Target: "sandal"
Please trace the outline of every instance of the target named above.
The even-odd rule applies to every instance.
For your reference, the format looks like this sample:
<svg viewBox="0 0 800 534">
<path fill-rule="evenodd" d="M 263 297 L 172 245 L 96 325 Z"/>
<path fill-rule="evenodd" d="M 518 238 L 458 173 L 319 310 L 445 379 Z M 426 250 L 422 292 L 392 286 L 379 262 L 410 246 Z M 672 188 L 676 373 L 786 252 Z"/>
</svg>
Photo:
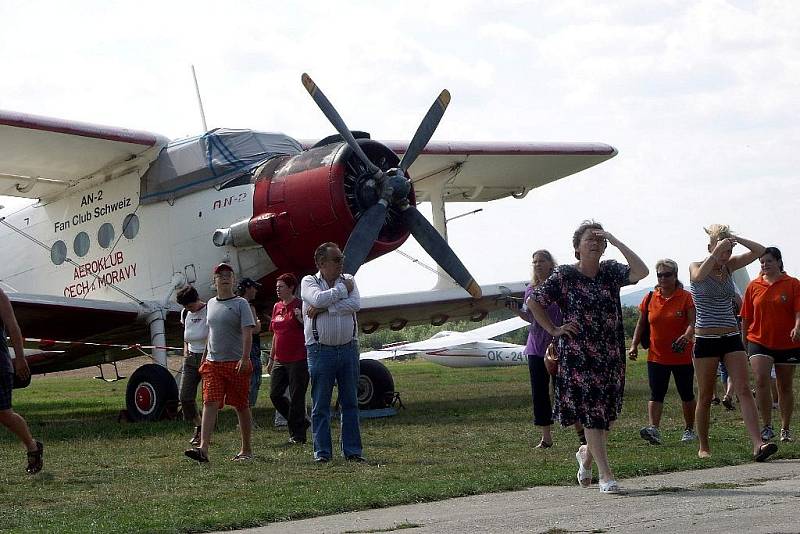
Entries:
<svg viewBox="0 0 800 534">
<path fill-rule="evenodd" d="M 731 411 L 735 410 L 735 406 L 733 401 L 732 398 L 726 395 L 727 396 L 724 396 L 721 402 L 727 411 Z"/>
<path fill-rule="evenodd" d="M 612 479 L 605 482 L 600 482 L 599 485 L 600 492 L 606 494 L 617 494 L 621 493 L 621 489 L 616 481 Z"/>
<path fill-rule="evenodd" d="M 25 471 L 29 474 L 35 474 L 39 472 L 43 467 L 43 445 L 39 440 L 35 441 L 37 448 L 35 451 L 31 451 L 27 452 L 27 458 L 28 464 Z"/>
<path fill-rule="evenodd" d="M 198 447 L 194 447 L 183 452 L 186 456 L 200 463 L 208 463 L 209 461 L 207 454 L 203 450 Z"/>
<path fill-rule="evenodd" d="M 778 446 L 774 443 L 765 443 L 760 446 L 758 453 L 754 455 L 754 460 L 757 462 L 763 462 L 767 460 L 771 455 L 778 451 Z"/>
<path fill-rule="evenodd" d="M 535 446 L 535 448 L 540 449 L 547 449 L 552 447 L 553 446 L 553 442 L 548 442 L 543 439 L 541 439 L 539 444 Z"/>
<path fill-rule="evenodd" d="M 190 441 L 189 441 L 191 445 L 193 445 L 197 447 L 201 444 L 201 426 L 199 426 L 201 425 L 195 426 L 195 432 L 193 436 Z"/>
<path fill-rule="evenodd" d="M 586 488 L 590 486 L 592 481 L 592 472 L 591 468 L 587 469 L 583 466 L 584 459 L 584 455 L 582 454 L 583 446 L 576 452 L 575 456 L 578 464 L 577 480 L 582 488 Z"/>
<path fill-rule="evenodd" d="M 231 461 L 238 462 L 242 462 L 251 461 L 254 459 L 254 455 L 251 453 L 238 453 L 233 458 L 232 456 Z"/>
</svg>

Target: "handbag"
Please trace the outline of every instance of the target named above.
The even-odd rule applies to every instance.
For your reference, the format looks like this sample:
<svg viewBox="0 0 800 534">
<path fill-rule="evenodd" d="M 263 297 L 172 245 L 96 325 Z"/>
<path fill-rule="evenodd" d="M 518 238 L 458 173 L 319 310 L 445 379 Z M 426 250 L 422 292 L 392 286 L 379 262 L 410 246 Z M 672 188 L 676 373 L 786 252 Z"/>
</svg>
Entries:
<svg viewBox="0 0 800 534">
<path fill-rule="evenodd" d="M 556 376 L 558 372 L 559 361 L 559 357 L 555 347 L 555 344 L 551 342 L 548 346 L 545 353 L 544 360 L 545 367 L 548 373 L 552 376 Z"/>
<path fill-rule="evenodd" d="M 649 306 L 653 293 L 652 291 L 648 293 L 647 298 L 645 302 L 645 309 L 643 313 L 643 326 L 642 331 L 640 337 L 640 342 L 641 346 L 645 349 L 649 349 L 650 345 L 650 334 L 649 311 Z"/>
</svg>

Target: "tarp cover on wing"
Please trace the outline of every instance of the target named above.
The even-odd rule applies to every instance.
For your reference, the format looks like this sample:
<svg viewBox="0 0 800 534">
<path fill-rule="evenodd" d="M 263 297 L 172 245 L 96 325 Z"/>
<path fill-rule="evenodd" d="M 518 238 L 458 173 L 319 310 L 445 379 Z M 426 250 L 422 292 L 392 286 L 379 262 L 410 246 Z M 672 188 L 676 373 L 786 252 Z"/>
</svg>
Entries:
<svg viewBox="0 0 800 534">
<path fill-rule="evenodd" d="M 299 142 L 283 134 L 257 132 L 250 130 L 215 129 L 201 136 L 173 142 L 165 147 L 141 179 L 141 203 L 145 204 L 177 198 L 195 191 L 224 183 L 246 174 L 263 161 L 282 155 L 295 155 L 303 150 Z"/>
</svg>

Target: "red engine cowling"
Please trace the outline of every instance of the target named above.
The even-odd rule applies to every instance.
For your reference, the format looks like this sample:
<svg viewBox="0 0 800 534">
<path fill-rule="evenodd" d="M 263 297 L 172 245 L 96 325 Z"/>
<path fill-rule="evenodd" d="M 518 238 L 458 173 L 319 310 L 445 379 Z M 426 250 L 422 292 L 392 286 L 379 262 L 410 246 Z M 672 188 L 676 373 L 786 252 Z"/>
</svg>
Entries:
<svg viewBox="0 0 800 534">
<path fill-rule="evenodd" d="M 369 187 L 371 178 L 360 161 L 346 144 L 334 143 L 310 149 L 296 156 L 273 159 L 262 167 L 255 176 L 253 216 L 248 226 L 250 236 L 265 249 L 279 270 L 274 275 L 289 271 L 299 275 L 316 271 L 312 255 L 317 246 L 326 241 L 333 241 L 343 248 L 359 216 L 378 200 L 375 188 Z M 400 226 L 396 209 L 391 207 L 387 213 L 386 222 L 368 257 L 373 259 L 397 248 L 408 238 L 409 232 Z M 399 161 L 397 155 L 381 143 L 362 138 L 359 143 L 371 161 L 384 170 L 396 167 Z M 264 282 L 272 282 L 270 275 Z M 412 190 L 410 200 L 414 200 Z"/>
</svg>

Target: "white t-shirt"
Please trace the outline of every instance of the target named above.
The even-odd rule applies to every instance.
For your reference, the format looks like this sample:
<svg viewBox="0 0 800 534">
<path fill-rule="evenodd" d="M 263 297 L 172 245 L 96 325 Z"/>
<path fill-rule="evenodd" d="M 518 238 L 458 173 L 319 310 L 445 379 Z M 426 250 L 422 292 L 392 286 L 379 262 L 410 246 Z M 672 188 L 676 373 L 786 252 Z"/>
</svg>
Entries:
<svg viewBox="0 0 800 534">
<path fill-rule="evenodd" d="M 202 353 L 205 349 L 208 336 L 207 313 L 207 306 L 205 305 L 195 313 L 187 310 L 181 314 L 181 321 L 184 326 L 184 340 L 188 345 L 189 351 L 195 353 Z"/>
</svg>

